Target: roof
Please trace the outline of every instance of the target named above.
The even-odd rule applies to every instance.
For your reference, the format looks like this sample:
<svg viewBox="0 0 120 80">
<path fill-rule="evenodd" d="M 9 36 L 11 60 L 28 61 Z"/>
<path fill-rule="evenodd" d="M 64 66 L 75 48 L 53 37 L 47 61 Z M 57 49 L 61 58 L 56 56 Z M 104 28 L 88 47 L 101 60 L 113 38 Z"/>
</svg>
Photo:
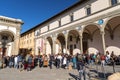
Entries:
<svg viewBox="0 0 120 80">
<path fill-rule="evenodd" d="M 78 6 L 83 3 L 89 0 L 81 0 L 79 1 L 66 9 L 57 14 L 43 22 L 37 25 L 23 33 L 20 35 L 23 35 L 29 32 L 30 31 L 35 29 L 44 24 L 57 17 L 58 16 L 59 16 L 68 11 L 76 7 L 77 6 Z"/>
</svg>

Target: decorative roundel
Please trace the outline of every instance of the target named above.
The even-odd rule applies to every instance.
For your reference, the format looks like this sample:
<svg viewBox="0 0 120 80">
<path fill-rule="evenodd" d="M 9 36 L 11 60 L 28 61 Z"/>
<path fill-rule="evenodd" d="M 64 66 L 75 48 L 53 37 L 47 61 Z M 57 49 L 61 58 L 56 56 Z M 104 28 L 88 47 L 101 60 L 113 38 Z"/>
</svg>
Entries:
<svg viewBox="0 0 120 80">
<path fill-rule="evenodd" d="M 99 26 L 100 25 L 104 23 L 105 22 L 101 19 L 99 20 L 98 21 Z"/>
</svg>

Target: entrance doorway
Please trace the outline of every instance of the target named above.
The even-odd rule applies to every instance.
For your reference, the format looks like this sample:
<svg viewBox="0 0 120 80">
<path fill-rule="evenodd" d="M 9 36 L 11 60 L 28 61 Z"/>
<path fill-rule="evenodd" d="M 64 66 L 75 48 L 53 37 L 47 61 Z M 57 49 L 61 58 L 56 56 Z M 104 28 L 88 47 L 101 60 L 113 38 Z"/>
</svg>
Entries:
<svg viewBox="0 0 120 80">
<path fill-rule="evenodd" d="M 6 52 L 7 48 L 2 48 L 2 53 L 4 57 L 6 54 Z"/>
<path fill-rule="evenodd" d="M 83 34 L 83 53 L 85 53 L 86 52 L 88 48 L 88 44 L 89 34 L 85 32 Z"/>
<path fill-rule="evenodd" d="M 73 45 L 70 45 L 70 55 L 73 55 Z"/>
<path fill-rule="evenodd" d="M 88 47 L 88 41 L 83 41 L 83 53 L 85 53 L 87 51 Z"/>
</svg>

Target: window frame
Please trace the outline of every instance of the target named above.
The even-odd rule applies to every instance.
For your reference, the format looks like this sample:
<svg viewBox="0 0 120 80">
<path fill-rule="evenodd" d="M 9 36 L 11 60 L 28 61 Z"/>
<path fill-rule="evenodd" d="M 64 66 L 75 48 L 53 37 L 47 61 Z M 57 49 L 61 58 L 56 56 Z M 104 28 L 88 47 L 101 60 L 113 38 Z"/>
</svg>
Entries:
<svg viewBox="0 0 120 80">
<path fill-rule="evenodd" d="M 89 8 L 86 8 L 86 11 L 87 15 L 91 15 L 91 7 L 87 7 Z"/>
<path fill-rule="evenodd" d="M 113 0 L 110 0 L 110 4 L 111 4 L 111 6 L 113 6 L 115 5 L 118 4 L 118 0 L 115 0 L 113 1 Z M 115 1 L 115 2 L 114 2 Z"/>
</svg>

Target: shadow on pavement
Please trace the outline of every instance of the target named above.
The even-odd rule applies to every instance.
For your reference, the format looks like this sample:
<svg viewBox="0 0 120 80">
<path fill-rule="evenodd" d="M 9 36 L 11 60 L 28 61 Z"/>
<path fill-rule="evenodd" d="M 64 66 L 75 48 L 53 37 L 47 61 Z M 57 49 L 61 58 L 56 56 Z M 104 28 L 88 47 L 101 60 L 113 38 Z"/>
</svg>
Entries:
<svg viewBox="0 0 120 80">
<path fill-rule="evenodd" d="M 69 80 L 79 80 L 79 76 L 77 75 L 75 75 L 71 73 L 68 74 L 73 78 L 69 78 Z"/>
<path fill-rule="evenodd" d="M 92 74 L 96 73 L 94 74 L 98 74 L 98 76 L 89 76 L 92 77 L 99 77 L 101 79 L 106 78 L 112 74 L 113 73 L 105 73 L 105 76 L 103 72 L 98 72 L 95 70 L 90 70 L 90 72 L 95 72 Z"/>
</svg>

